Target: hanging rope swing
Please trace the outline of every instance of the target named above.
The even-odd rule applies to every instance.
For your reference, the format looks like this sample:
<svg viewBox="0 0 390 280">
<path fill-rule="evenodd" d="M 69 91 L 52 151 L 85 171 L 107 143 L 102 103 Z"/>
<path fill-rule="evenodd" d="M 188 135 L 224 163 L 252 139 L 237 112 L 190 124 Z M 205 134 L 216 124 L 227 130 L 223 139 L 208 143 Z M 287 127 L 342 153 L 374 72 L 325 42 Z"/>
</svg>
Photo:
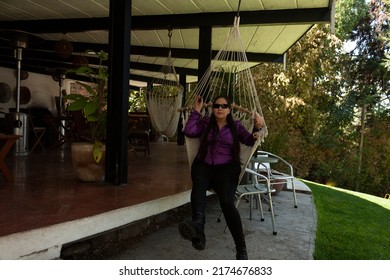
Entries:
<svg viewBox="0 0 390 280">
<path fill-rule="evenodd" d="M 180 117 L 180 113 L 176 110 L 181 107 L 182 100 L 183 88 L 179 83 L 171 55 L 171 44 L 172 30 L 169 30 L 168 36 L 169 38 L 169 53 L 166 61 L 157 75 L 152 84 L 152 87 L 147 89 L 145 93 L 145 99 L 153 127 L 159 132 L 167 137 L 171 137 L 175 135 Z"/>
<path fill-rule="evenodd" d="M 210 108 L 214 99 L 219 96 L 227 95 L 232 101 L 231 113 L 232 111 L 234 118 L 240 120 L 243 125 L 251 132 L 253 128 L 253 118 L 256 113 L 263 115 L 250 67 L 247 58 L 240 34 L 239 27 L 240 16 L 239 15 L 239 3 L 237 15 L 234 20 L 234 23 L 222 47 L 217 54 L 193 91 L 187 94 L 188 97 L 181 111 L 184 125 L 190 113 L 193 109 L 193 105 L 198 95 L 202 96 L 205 103 L 202 114 L 211 114 Z M 247 165 L 251 157 L 257 148 L 267 135 L 267 128 L 265 124 L 261 131 L 258 132 L 256 144 L 252 147 L 241 145 L 241 161 L 244 167 Z M 186 147 L 190 166 L 195 157 L 199 147 L 199 139 L 190 138 L 186 137 Z"/>
</svg>

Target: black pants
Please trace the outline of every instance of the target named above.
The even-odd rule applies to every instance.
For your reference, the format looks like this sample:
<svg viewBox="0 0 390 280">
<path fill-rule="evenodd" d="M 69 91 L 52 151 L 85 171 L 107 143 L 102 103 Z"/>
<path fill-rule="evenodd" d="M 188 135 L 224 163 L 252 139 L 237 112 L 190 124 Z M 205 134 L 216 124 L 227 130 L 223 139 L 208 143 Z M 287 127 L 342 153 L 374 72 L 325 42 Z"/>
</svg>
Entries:
<svg viewBox="0 0 390 280">
<path fill-rule="evenodd" d="M 238 182 L 240 171 L 240 165 L 234 163 L 223 165 L 219 165 L 215 166 L 206 164 L 196 159 L 195 159 L 192 165 L 191 172 L 191 176 L 193 185 L 191 195 L 191 201 L 193 220 L 197 220 L 201 219 L 204 224 L 206 201 L 206 191 L 210 189 L 214 190 L 218 197 L 220 205 L 228 227 L 234 239 L 236 246 L 241 246 L 244 241 L 244 237 L 240 215 L 235 205 L 235 194 Z"/>
</svg>

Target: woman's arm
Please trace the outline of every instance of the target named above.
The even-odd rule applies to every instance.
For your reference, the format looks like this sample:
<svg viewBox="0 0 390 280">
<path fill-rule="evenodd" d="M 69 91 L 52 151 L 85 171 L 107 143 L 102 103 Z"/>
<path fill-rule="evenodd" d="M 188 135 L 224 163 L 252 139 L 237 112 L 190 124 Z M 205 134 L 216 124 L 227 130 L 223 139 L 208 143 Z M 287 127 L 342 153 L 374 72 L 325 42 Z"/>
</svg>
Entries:
<svg viewBox="0 0 390 280">
<path fill-rule="evenodd" d="M 252 133 L 249 133 L 241 124 L 241 126 L 240 130 L 244 131 L 246 132 L 240 132 L 243 134 L 242 139 L 244 140 L 239 140 L 244 144 L 249 146 L 253 146 L 256 141 L 258 136 L 256 132 L 260 131 L 263 127 L 265 123 L 264 118 L 258 114 L 256 111 L 253 116 L 254 120 L 254 124 Z M 249 137 L 248 132 L 250 135 Z"/>
<path fill-rule="evenodd" d="M 240 142 L 247 146 L 252 146 L 255 144 L 256 140 L 256 139 L 253 134 L 254 133 L 251 133 L 242 125 L 240 121 L 236 121 L 237 130 L 237 134 Z"/>
<path fill-rule="evenodd" d="M 257 139 L 255 133 L 256 132 L 260 131 L 264 125 L 264 118 L 262 117 L 257 113 L 255 113 L 254 116 L 254 125 L 252 133 L 251 133 L 242 125 L 240 121 L 237 121 L 237 132 L 239 140 L 245 145 L 249 146 L 253 146 L 255 143 Z"/>
<path fill-rule="evenodd" d="M 203 103 L 203 98 L 201 96 L 197 96 L 194 103 L 194 109 L 191 113 L 187 122 L 184 130 L 184 134 L 188 137 L 196 138 L 201 136 L 206 127 L 208 122 L 208 118 L 202 118 L 201 111 L 203 109 L 204 101 Z"/>
<path fill-rule="evenodd" d="M 199 137 L 202 135 L 206 127 L 208 122 L 208 118 L 204 117 L 203 119 L 202 116 L 197 110 L 193 110 L 195 111 L 192 111 L 187 121 L 186 125 L 184 129 L 184 134 L 188 137 L 194 138 Z"/>
<path fill-rule="evenodd" d="M 263 117 L 262 116 L 261 117 L 259 113 L 255 112 L 254 115 L 254 132 L 259 131 L 261 130 L 264 125 L 265 122 Z"/>
</svg>

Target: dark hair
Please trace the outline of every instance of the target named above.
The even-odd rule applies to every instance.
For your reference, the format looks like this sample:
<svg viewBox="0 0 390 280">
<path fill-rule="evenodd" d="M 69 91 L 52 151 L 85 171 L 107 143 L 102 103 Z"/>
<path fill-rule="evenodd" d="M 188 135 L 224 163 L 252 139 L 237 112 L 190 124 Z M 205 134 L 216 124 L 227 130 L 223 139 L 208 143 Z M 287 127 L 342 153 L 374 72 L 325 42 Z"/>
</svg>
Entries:
<svg viewBox="0 0 390 280">
<path fill-rule="evenodd" d="M 213 143 L 218 133 L 218 128 L 215 116 L 211 114 L 209 123 L 204 132 L 201 138 L 200 142 L 199 155 L 202 160 L 204 160 L 206 156 L 208 148 L 208 136 L 211 130 L 213 137 Z M 229 127 L 232 133 L 233 139 L 233 147 L 232 151 L 233 161 L 236 163 L 240 163 L 240 147 L 237 132 L 236 122 L 235 122 L 231 113 L 229 113 L 226 118 L 228 127 Z M 230 99 L 226 96 L 218 96 L 213 100 L 213 104 L 220 98 L 224 98 L 229 106 L 229 108 L 231 104 Z"/>
</svg>

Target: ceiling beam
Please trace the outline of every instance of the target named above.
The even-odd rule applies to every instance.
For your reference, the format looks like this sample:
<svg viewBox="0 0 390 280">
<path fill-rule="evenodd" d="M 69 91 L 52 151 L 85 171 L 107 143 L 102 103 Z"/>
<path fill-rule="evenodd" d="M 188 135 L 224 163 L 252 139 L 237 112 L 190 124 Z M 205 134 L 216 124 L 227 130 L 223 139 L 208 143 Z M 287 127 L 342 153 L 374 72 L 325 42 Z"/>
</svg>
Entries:
<svg viewBox="0 0 390 280">
<path fill-rule="evenodd" d="M 98 51 L 102 50 L 106 52 L 107 54 L 109 51 L 109 45 L 107 44 L 92 43 L 76 42 L 70 42 L 72 45 L 73 49 L 73 53 L 84 53 L 88 50 Z M 46 40 L 41 44 L 30 45 L 27 49 L 35 49 L 39 50 L 40 49 L 44 49 L 54 51 L 57 41 L 50 40 Z"/>
<path fill-rule="evenodd" d="M 70 63 L 64 63 L 56 61 L 48 61 L 36 60 L 27 58 L 23 58 L 21 64 L 21 66 L 22 70 L 23 70 L 40 73 L 51 74 L 55 73 L 57 69 L 70 69 L 75 67 Z M 15 59 L 11 57 L 0 56 L 0 65 L 9 68 L 13 69 L 12 68 L 16 69 L 17 65 L 17 63 Z"/>
<path fill-rule="evenodd" d="M 130 62 L 130 69 L 142 70 L 146 71 L 157 72 L 161 72 L 163 65 L 154 64 L 150 64 L 137 62 Z M 180 67 L 175 67 L 175 70 L 177 74 L 181 74 L 193 76 L 197 76 L 198 74 L 198 70 L 196 69 Z"/>
<path fill-rule="evenodd" d="M 45 75 L 51 76 L 55 75 L 59 75 L 59 72 L 56 70 L 60 68 L 50 68 L 42 65 L 36 64 L 33 65 L 29 64 L 22 64 L 21 69 L 24 71 Z M 12 61 L 7 61 L 1 60 L 0 63 L 0 67 L 3 67 L 16 70 L 16 63 Z M 72 79 L 77 77 L 73 74 L 67 74 L 67 78 L 68 78 Z"/>
<path fill-rule="evenodd" d="M 140 89 L 141 88 L 133 85 L 129 85 L 129 88 L 130 90 L 139 91 Z"/>
<path fill-rule="evenodd" d="M 227 27 L 232 26 L 234 19 L 237 14 L 236 12 L 218 12 L 220 13 L 184 14 L 167 15 L 145 16 L 137 16 L 132 18 L 132 30 L 166 29 L 168 27 L 176 29 L 198 28 L 202 26 L 223 27 Z M 271 10 L 261 11 L 240 11 L 240 25 L 255 25 L 292 24 L 307 24 L 328 23 L 330 20 L 330 8 L 312 8 L 310 9 Z"/>
<path fill-rule="evenodd" d="M 68 69 L 72 69 L 74 68 L 73 64 L 69 63 L 63 63 L 56 61 L 44 61 L 35 59 L 23 58 L 21 68 L 26 71 L 40 74 L 51 75 L 56 74 L 58 70 Z M 156 72 L 160 72 L 162 65 L 157 65 L 140 63 L 136 62 L 130 62 L 130 68 L 136 70 L 140 70 Z M 16 69 L 17 65 L 15 59 L 11 57 L 0 56 L 0 66 L 12 69 Z M 179 67 L 175 67 L 175 71 L 179 74 L 183 74 L 191 76 L 197 76 L 197 69 L 192 69 Z M 132 75 L 131 73 L 130 78 L 133 80 L 144 82 L 152 82 L 154 78 L 138 75 Z M 83 79 L 76 75 L 67 74 L 67 78 Z"/>
<path fill-rule="evenodd" d="M 80 53 L 80 54 L 84 53 L 88 50 L 98 51 L 102 50 L 106 52 L 107 54 L 109 51 L 109 44 L 89 43 L 75 42 L 71 42 L 73 49 L 73 53 Z M 42 43 L 36 44 L 29 44 L 25 50 L 27 51 L 31 50 L 42 51 L 55 52 L 55 45 L 57 41 L 50 40 L 46 40 Z M 0 40 L 0 48 L 8 48 L 12 50 L 13 52 L 13 47 L 9 42 L 4 40 Z"/>
<path fill-rule="evenodd" d="M 37 34 L 42 33 L 59 33 L 78 32 L 82 32 L 96 30 L 108 30 L 110 22 L 108 16 L 103 18 L 85 18 L 63 19 L 56 19 L 34 20 L 0 21 L 1 26 L 5 26 L 11 30 L 22 30 L 28 32 Z"/>
<path fill-rule="evenodd" d="M 158 47 L 135 46 L 131 46 L 131 54 L 137 55 L 154 56 L 163 57 L 167 57 L 169 49 L 168 48 Z M 249 61 L 254 62 L 274 62 L 283 63 L 283 55 L 276 54 L 258 53 L 246 52 L 246 55 Z M 191 49 L 171 48 L 172 57 L 176 58 L 191 59 L 199 59 L 199 49 Z M 213 50 L 211 56 L 214 57 L 217 55 L 218 51 Z"/>
<path fill-rule="evenodd" d="M 155 57 L 155 56 L 160 57 L 167 57 L 169 52 L 170 49 L 171 51 L 172 57 L 178 58 L 189 59 L 198 59 L 198 49 L 193 49 L 173 48 L 169 49 L 169 48 L 160 47 L 138 46 L 133 46 L 135 45 L 131 46 L 131 54 L 138 55 L 152 56 Z"/>
<path fill-rule="evenodd" d="M 152 77 L 149 77 L 145 76 L 132 74 L 130 72 L 130 80 L 142 82 L 149 83 L 153 83 L 153 81 L 156 80 Z M 162 80 L 161 78 L 160 80 Z"/>
<path fill-rule="evenodd" d="M 55 66 L 50 68 L 44 65 L 38 64 L 30 64 L 24 63 L 20 68 L 24 71 L 45 75 L 52 76 L 56 75 L 57 77 L 59 74 L 58 69 L 63 69 Z M 65 78 L 69 79 L 87 82 L 91 82 L 90 78 L 85 76 L 79 75 L 72 73 L 67 73 Z M 0 62 L 0 67 L 3 67 L 12 69 L 16 69 L 16 63 L 13 61 L 5 60 L 1 59 Z"/>
<path fill-rule="evenodd" d="M 223 27 L 232 26 L 236 12 L 221 12 L 217 13 L 200 13 L 186 14 L 164 15 L 140 16 L 134 16 L 131 18 L 132 30 L 142 30 L 165 29 L 169 27 L 173 29 L 198 28 L 205 25 L 215 27 Z M 253 25 L 294 24 L 307 24 L 326 23 L 330 22 L 331 12 L 329 8 L 312 8 L 308 9 L 271 10 L 261 11 L 240 11 L 240 25 Z M 18 30 L 39 34 L 40 33 L 58 33 L 81 32 L 96 30 L 108 30 L 110 20 L 107 16 L 97 18 L 84 18 L 62 19 L 34 20 L 4 21 L 0 21 L 0 26 L 5 26 L 9 29 Z"/>
<path fill-rule="evenodd" d="M 36 46 L 32 45 L 23 51 L 23 56 L 28 57 L 39 58 L 51 60 L 51 59 L 60 60 L 60 58 L 56 57 L 54 51 L 55 41 L 45 41 L 44 43 Z M 159 47 L 135 46 L 131 46 L 131 54 L 136 55 L 154 56 L 161 57 L 168 57 L 169 48 Z M 246 55 L 249 61 L 254 62 L 270 62 L 283 63 L 283 55 L 276 54 L 256 53 L 246 52 Z M 72 42 L 73 49 L 74 53 L 83 53 L 87 50 L 101 51 L 100 50 L 108 51 L 108 44 L 100 44 L 84 43 Z M 186 59 L 198 59 L 199 54 L 197 49 L 193 49 L 171 48 L 172 57 Z M 6 42 L 0 40 L 0 49 L 2 49 L 6 52 L 13 55 L 13 48 Z M 212 57 L 216 57 L 217 51 L 212 51 Z M 70 57 L 69 59 L 62 59 L 65 61 L 71 61 Z"/>
<path fill-rule="evenodd" d="M 23 51 L 22 66 L 25 70 L 39 73 L 50 74 L 57 69 L 71 69 L 75 67 L 73 63 L 76 56 L 74 55 L 67 58 L 58 58 L 54 51 L 45 51 L 34 49 L 26 49 Z M 283 56 L 276 54 L 268 54 L 246 53 L 249 61 L 254 62 L 264 62 L 283 63 Z M 13 49 L 9 47 L 5 48 L 1 48 L 0 62 L 4 62 L 3 67 L 14 68 L 16 65 L 16 61 L 14 57 Z M 152 64 L 136 62 L 130 62 L 130 69 L 156 72 L 160 72 L 163 65 L 157 64 Z M 133 48 L 137 54 L 148 55 L 159 54 L 162 56 L 167 53 L 168 49 L 164 48 L 157 48 L 147 47 L 144 49 L 140 47 Z M 177 49 L 176 54 L 180 53 L 179 58 L 187 58 L 198 59 L 197 50 L 193 50 Z M 182 67 L 175 67 L 176 73 L 191 76 L 198 76 L 198 69 Z M 95 57 L 87 56 L 89 64 L 95 65 L 99 65 L 99 59 Z M 215 56 L 217 52 L 213 51 L 212 55 Z M 39 68 L 35 66 L 39 64 Z"/>
<path fill-rule="evenodd" d="M 41 52 L 34 50 L 27 50 L 27 49 L 23 51 L 21 65 L 35 65 L 39 64 L 42 67 L 57 69 L 68 69 L 75 68 L 74 60 L 78 56 L 72 56 L 68 58 L 59 58 L 53 53 L 46 52 Z M 1 61 L 6 61 L 12 63 L 13 61 L 16 65 L 16 60 L 13 55 L 9 55 L 9 53 L 2 52 L 0 56 Z M 99 65 L 99 59 L 95 57 L 87 57 L 89 64 L 94 65 Z"/>
<path fill-rule="evenodd" d="M 23 52 L 22 65 L 31 65 L 31 66 L 39 64 L 42 68 L 63 69 L 71 69 L 75 67 L 73 63 L 74 59 L 78 56 L 71 56 L 67 58 L 58 58 L 54 52 L 44 52 L 36 50 L 25 49 Z M 148 71 L 156 72 L 160 72 L 163 66 L 159 64 L 152 64 L 136 62 L 131 62 L 130 67 L 132 69 Z M 8 63 L 12 66 L 13 62 L 16 66 L 16 60 L 13 56 L 13 50 L 3 48 L 0 56 L 0 60 Z M 179 74 L 197 76 L 198 71 L 196 69 L 180 67 L 175 67 L 175 71 Z M 94 65 L 98 65 L 100 61 L 97 57 L 86 56 L 88 63 Z"/>
</svg>

